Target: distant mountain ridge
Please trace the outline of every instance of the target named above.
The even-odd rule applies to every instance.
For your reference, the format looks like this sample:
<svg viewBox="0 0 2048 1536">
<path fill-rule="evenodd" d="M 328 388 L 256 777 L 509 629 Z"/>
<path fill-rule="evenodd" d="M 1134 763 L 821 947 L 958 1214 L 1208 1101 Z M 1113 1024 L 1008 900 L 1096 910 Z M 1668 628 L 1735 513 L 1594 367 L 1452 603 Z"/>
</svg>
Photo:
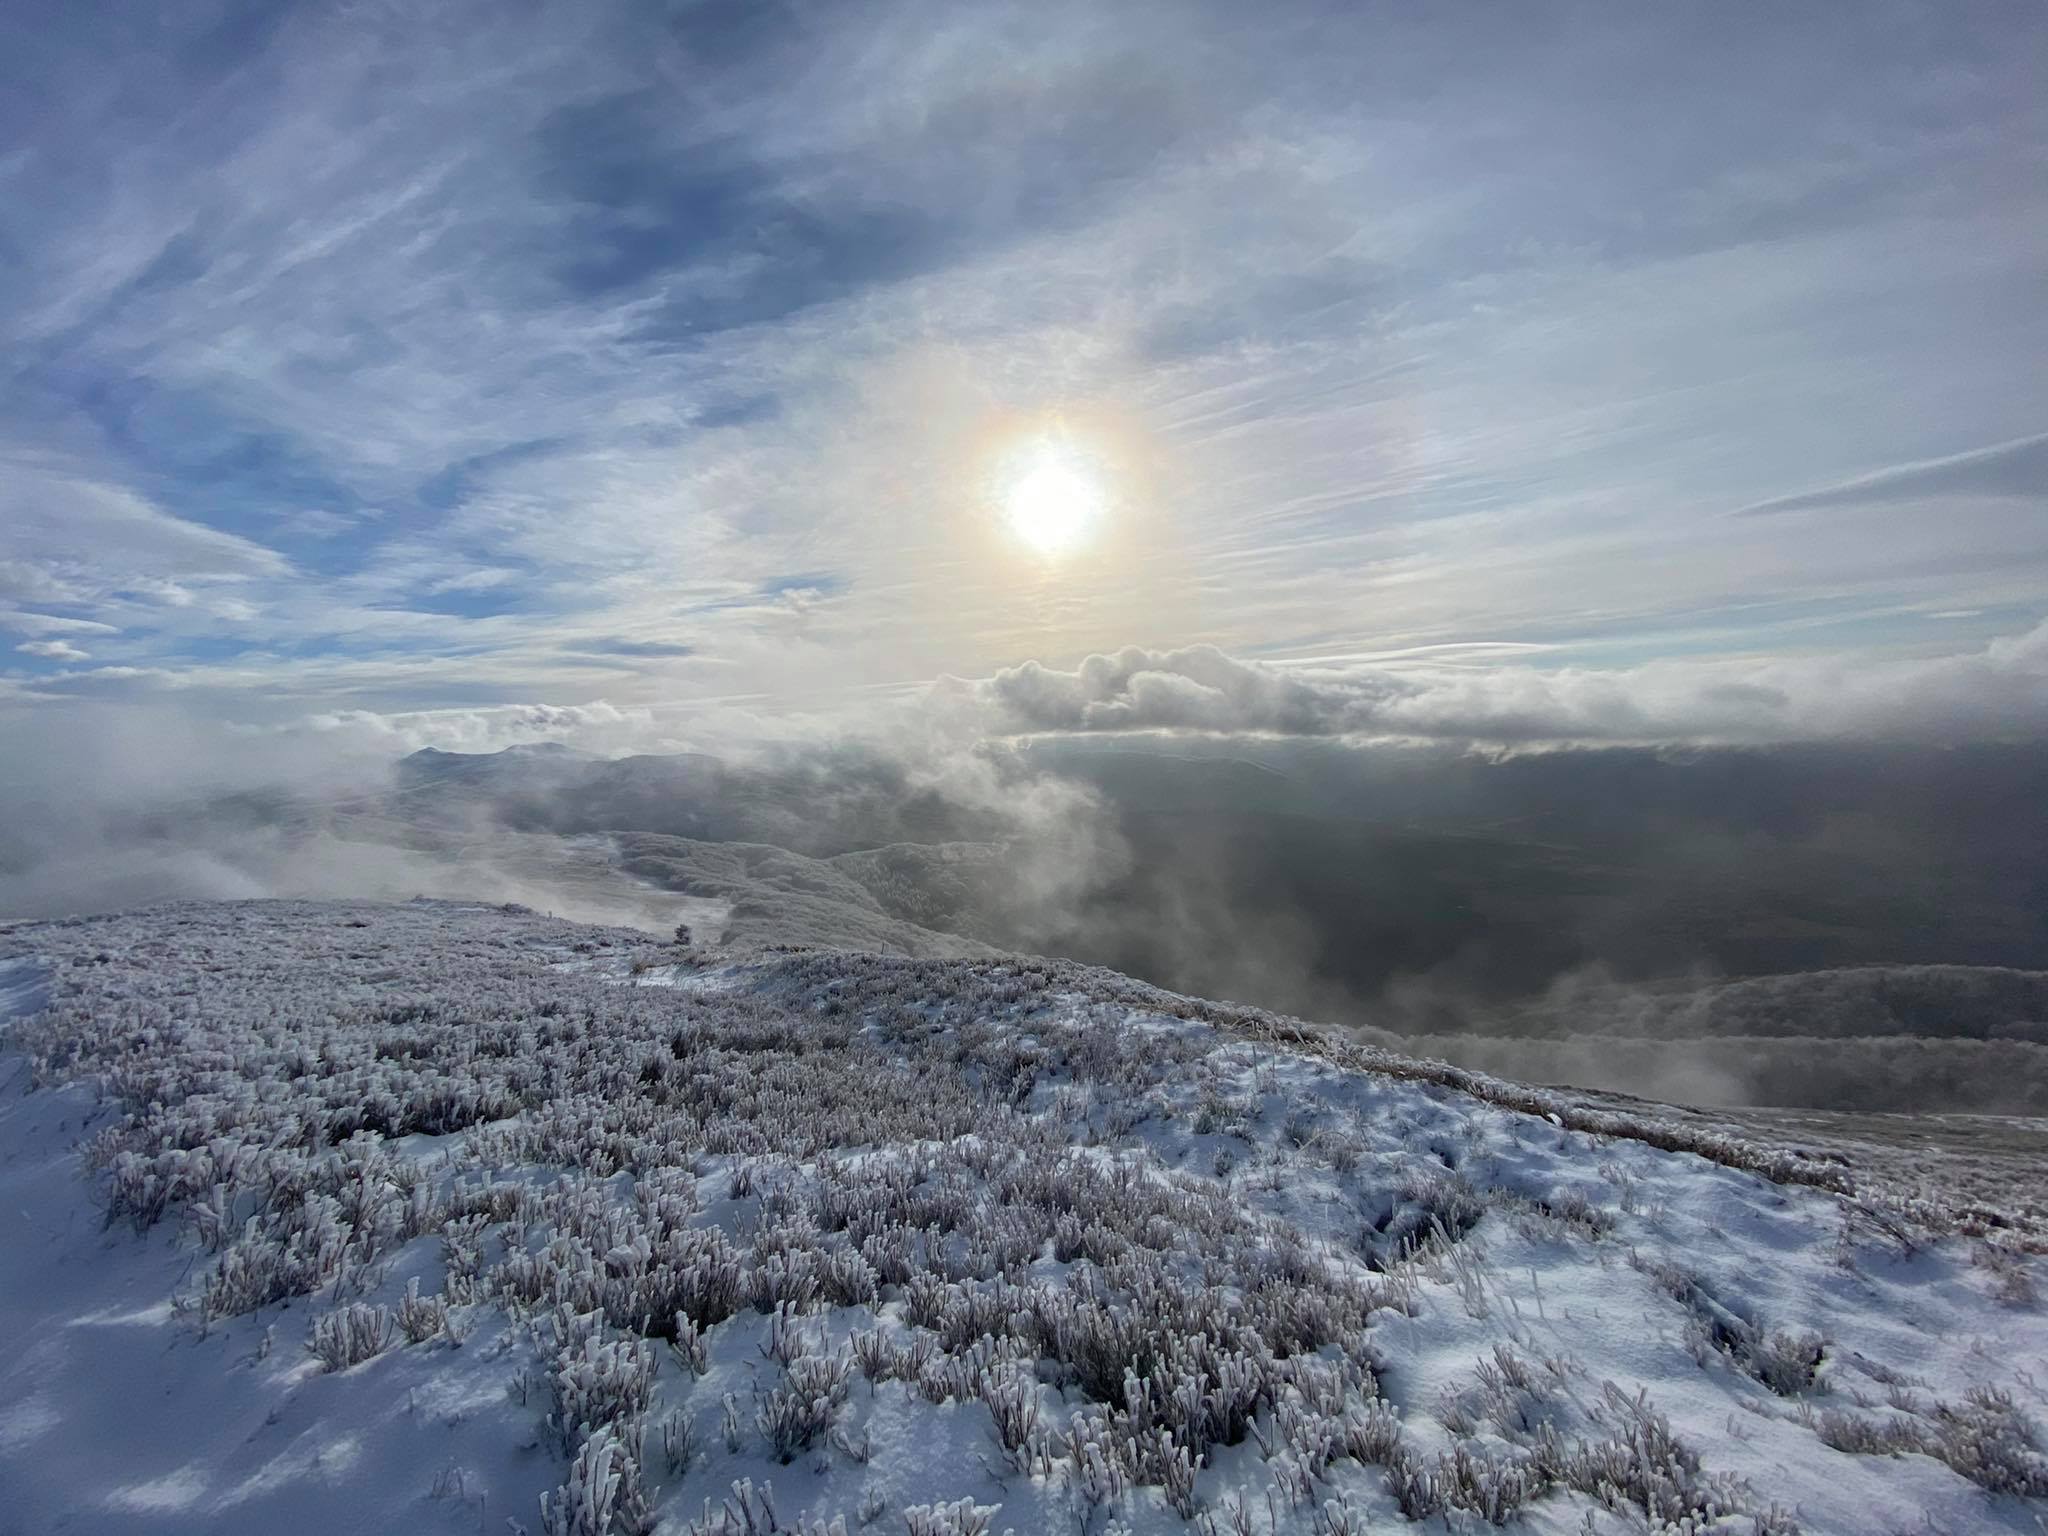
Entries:
<svg viewBox="0 0 2048 1536">
<path fill-rule="evenodd" d="M 395 765 L 396 791 L 407 798 L 406 814 L 433 816 L 437 804 L 451 815 L 468 816 L 478 808 L 464 797 L 481 790 L 493 796 L 492 815 L 514 830 L 566 833 L 642 832 L 708 840 L 770 843 L 811 857 L 827 857 L 892 842 L 929 842 L 968 839 L 994 830 L 994 819 L 966 812 L 937 792 L 914 786 L 899 766 L 864 754 L 740 764 L 702 753 L 648 754 L 603 758 L 549 745 L 470 755 L 422 748 Z"/>
</svg>

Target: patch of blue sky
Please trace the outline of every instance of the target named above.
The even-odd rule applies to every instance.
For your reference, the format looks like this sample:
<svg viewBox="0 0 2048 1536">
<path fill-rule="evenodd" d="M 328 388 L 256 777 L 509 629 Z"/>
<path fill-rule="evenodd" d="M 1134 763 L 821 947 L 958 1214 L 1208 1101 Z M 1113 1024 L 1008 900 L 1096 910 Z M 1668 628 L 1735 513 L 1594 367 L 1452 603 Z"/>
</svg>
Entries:
<svg viewBox="0 0 2048 1536">
<path fill-rule="evenodd" d="M 393 610 L 475 620 L 535 611 L 545 606 L 539 594 L 531 587 L 510 581 L 485 587 L 460 587 L 434 591 L 419 591 L 372 606 Z"/>
<path fill-rule="evenodd" d="M 496 475 L 526 463 L 538 462 L 573 448 L 574 440 L 565 436 L 550 436 L 512 443 L 456 461 L 419 485 L 413 497 L 420 506 L 439 511 L 454 509 L 486 486 Z"/>
<path fill-rule="evenodd" d="M 808 571 L 773 577 L 746 590 L 680 607 L 675 611 L 680 616 L 693 616 L 733 610 L 756 608 L 799 594 L 809 594 L 825 598 L 837 597 L 848 591 L 850 584 L 847 578 L 830 572 Z"/>
</svg>

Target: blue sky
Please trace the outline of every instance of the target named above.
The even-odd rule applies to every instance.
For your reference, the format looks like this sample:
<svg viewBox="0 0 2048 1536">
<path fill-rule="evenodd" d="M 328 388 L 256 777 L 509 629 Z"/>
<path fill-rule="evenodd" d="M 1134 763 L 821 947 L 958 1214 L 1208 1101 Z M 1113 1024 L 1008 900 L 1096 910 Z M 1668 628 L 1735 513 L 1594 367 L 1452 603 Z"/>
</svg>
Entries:
<svg viewBox="0 0 2048 1536">
<path fill-rule="evenodd" d="M 2048 18 L 2037 5 L 1467 5 L 18 5 L 0 19 L 0 703 L 8 720 L 137 707 L 248 728 L 456 720 L 620 722 L 861 701 L 925 679 L 1195 646 L 1328 678 L 1369 667 L 1527 699 L 1584 685 L 1654 692 L 1682 736 L 1688 699 L 1735 686 L 1858 700 L 1862 727 L 1946 666 L 2000 673 L 1977 723 L 2040 707 L 2048 539 Z M 1049 560 L 1007 536 L 997 466 L 1047 434 L 1081 445 L 1106 504 L 1087 543 Z"/>
</svg>

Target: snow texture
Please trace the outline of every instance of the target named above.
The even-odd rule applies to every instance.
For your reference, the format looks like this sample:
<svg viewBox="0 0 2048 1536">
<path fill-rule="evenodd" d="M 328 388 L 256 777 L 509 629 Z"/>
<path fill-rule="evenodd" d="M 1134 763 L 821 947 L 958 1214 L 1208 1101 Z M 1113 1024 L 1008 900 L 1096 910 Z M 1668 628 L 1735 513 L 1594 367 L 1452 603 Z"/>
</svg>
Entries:
<svg viewBox="0 0 2048 1536">
<path fill-rule="evenodd" d="M 633 931 L 585 928 L 514 909 L 430 904 L 212 903 L 0 931 L 0 1221 L 0 1531 L 704 1533 L 1252 1533 L 1507 1528 L 1540 1532 L 2037 1532 L 2048 1511 L 2048 1339 L 2031 1228 L 1998 1210 L 1866 1186 L 1840 1161 L 1359 1048 L 1294 1022 L 1189 1000 L 1066 962 L 795 952 L 721 966 Z"/>
</svg>

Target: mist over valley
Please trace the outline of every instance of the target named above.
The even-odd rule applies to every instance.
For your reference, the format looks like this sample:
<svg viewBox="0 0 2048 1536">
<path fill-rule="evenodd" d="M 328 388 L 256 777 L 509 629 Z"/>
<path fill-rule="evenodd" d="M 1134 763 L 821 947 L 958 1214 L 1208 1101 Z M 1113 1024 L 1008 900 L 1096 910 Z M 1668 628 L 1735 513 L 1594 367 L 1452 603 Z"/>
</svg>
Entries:
<svg viewBox="0 0 2048 1536">
<path fill-rule="evenodd" d="M 729 949 L 803 943 L 927 957 L 1013 951 L 1077 958 L 1197 996 L 1228 998 L 1357 1029 L 1364 1038 L 1509 1076 L 1713 1105 L 2038 1114 L 2048 1108 L 2048 760 L 2035 744 L 1560 749 L 1488 754 L 1449 747 L 1152 734 L 1021 738 L 915 763 L 858 740 L 726 760 L 707 753 L 597 757 L 554 742 L 473 754 L 422 748 L 345 794 L 266 788 L 102 810 L 100 854 L 74 843 L 72 818 L 14 831 L 3 855 L 14 916 L 194 897 L 371 893 L 502 900 L 664 932 L 678 921 Z"/>
</svg>

